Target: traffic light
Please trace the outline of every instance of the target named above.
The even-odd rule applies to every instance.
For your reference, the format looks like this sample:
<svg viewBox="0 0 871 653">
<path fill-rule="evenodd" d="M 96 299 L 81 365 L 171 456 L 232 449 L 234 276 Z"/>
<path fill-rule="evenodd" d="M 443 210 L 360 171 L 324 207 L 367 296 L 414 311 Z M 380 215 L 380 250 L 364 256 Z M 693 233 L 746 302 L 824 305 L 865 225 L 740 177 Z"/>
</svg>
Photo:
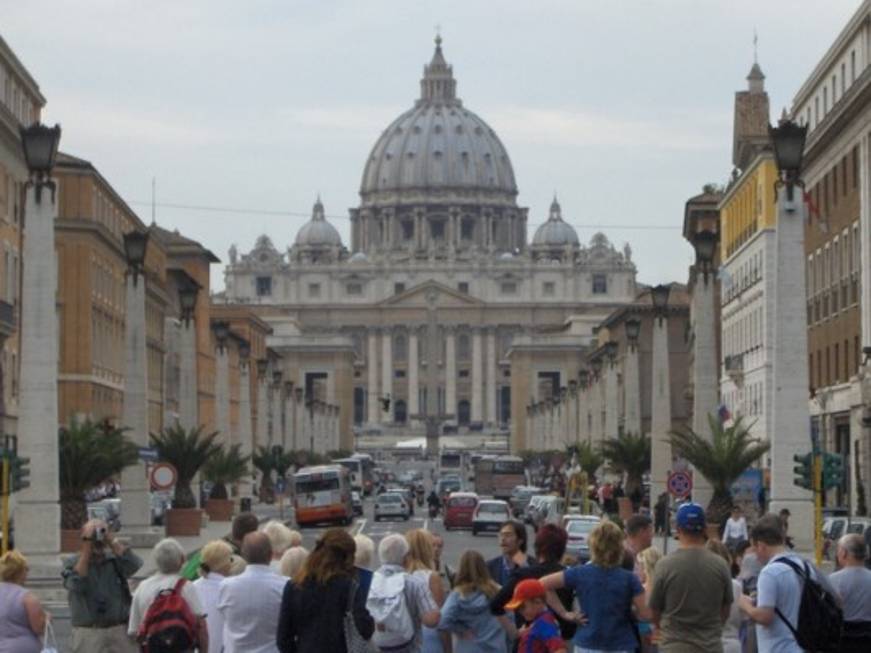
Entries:
<svg viewBox="0 0 871 653">
<path fill-rule="evenodd" d="M 823 487 L 826 489 L 838 487 L 843 483 L 844 474 L 843 463 L 843 458 L 840 454 L 832 453 L 824 453 L 822 474 L 823 478 Z"/>
<path fill-rule="evenodd" d="M 794 479 L 794 485 L 810 490 L 813 489 L 813 455 L 809 453 L 804 455 L 795 454 L 793 457 L 794 461 L 799 464 L 794 467 L 795 478 Z"/>
</svg>

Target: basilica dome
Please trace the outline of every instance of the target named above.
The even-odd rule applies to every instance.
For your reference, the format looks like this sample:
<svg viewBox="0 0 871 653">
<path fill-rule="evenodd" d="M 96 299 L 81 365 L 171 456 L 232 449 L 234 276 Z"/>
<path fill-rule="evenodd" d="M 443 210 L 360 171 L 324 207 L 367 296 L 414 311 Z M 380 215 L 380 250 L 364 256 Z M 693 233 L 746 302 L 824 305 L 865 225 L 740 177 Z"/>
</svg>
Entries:
<svg viewBox="0 0 871 653">
<path fill-rule="evenodd" d="M 456 81 L 442 53 L 441 39 L 437 36 L 435 52 L 430 63 L 425 66 L 421 87 L 421 96 L 412 108 L 395 119 L 380 136 L 372 149 L 364 170 L 360 192 L 365 204 L 382 198 L 391 200 L 407 195 L 421 199 L 450 200 L 450 191 L 457 191 L 460 196 L 469 195 L 479 199 L 485 197 L 513 202 L 517 194 L 514 172 L 506 150 L 496 134 L 484 120 L 464 107 L 456 95 Z"/>
<path fill-rule="evenodd" d="M 313 248 L 320 247 L 341 247 L 342 244 L 340 234 L 332 224 L 326 220 L 323 205 L 319 196 L 313 208 L 311 219 L 300 228 L 296 235 L 295 242 L 296 246 Z"/>
<path fill-rule="evenodd" d="M 575 246 L 579 246 L 579 239 L 577 233 L 573 227 L 562 219 L 560 206 L 555 196 L 550 208 L 550 212 L 548 220 L 538 227 L 534 235 L 532 243 L 533 247 L 563 247 L 567 245 Z"/>
</svg>

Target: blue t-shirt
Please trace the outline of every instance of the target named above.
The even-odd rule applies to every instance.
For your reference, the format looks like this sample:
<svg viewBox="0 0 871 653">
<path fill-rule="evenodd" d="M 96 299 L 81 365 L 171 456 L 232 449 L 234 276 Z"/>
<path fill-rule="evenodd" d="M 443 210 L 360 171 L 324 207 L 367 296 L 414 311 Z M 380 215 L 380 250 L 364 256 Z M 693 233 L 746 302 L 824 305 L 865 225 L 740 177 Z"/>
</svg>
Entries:
<svg viewBox="0 0 871 653">
<path fill-rule="evenodd" d="M 593 563 L 571 567 L 564 572 L 565 585 L 573 589 L 580 605 L 588 620 L 587 624 L 578 628 L 573 639 L 574 644 L 583 648 L 617 650 L 634 650 L 638 643 L 631 621 L 631 610 L 633 598 L 644 591 L 638 579 L 633 573 L 621 568 L 603 568 Z"/>
</svg>

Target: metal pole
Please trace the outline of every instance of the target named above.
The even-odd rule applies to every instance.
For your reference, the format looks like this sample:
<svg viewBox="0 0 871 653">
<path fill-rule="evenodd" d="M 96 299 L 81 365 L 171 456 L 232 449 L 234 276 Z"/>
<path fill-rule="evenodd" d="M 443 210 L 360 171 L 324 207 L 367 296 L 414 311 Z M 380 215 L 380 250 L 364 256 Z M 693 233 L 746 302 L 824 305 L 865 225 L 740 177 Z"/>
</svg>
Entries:
<svg viewBox="0 0 871 653">
<path fill-rule="evenodd" d="M 665 522 L 663 532 L 663 555 L 668 554 L 668 545 L 670 526 L 671 502 L 670 492 L 667 496 L 665 511 Z"/>
<path fill-rule="evenodd" d="M 822 561 L 823 546 L 822 537 L 822 457 L 820 451 L 815 451 L 813 455 L 813 477 L 814 499 L 814 534 L 815 556 L 815 564 L 819 566 Z"/>
<path fill-rule="evenodd" d="M 9 539 L 9 460 L 8 453 L 4 450 L 2 461 L 2 488 L 0 488 L 0 492 L 2 492 L 2 546 L 0 550 L 4 556 L 10 547 L 8 545 Z"/>
</svg>

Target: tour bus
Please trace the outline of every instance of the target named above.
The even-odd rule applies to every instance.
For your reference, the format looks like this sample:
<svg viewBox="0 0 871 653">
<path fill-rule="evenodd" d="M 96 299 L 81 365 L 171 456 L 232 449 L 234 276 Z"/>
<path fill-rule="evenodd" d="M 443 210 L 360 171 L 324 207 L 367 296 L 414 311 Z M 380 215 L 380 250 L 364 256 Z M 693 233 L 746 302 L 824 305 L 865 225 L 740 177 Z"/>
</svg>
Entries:
<svg viewBox="0 0 871 653">
<path fill-rule="evenodd" d="M 462 479 L 463 463 L 463 454 L 459 451 L 449 451 L 445 450 L 441 452 L 439 459 L 439 475 L 442 476 L 446 474 L 458 474 Z"/>
<path fill-rule="evenodd" d="M 374 480 L 374 462 L 372 458 L 369 454 L 355 454 L 349 458 L 336 459 L 331 462 L 341 465 L 347 469 L 349 473 L 350 482 L 352 489 L 366 495 L 372 494 Z"/>
<path fill-rule="evenodd" d="M 301 468 L 294 476 L 294 507 L 298 526 L 310 525 L 322 522 L 336 522 L 347 526 L 353 519 L 353 508 L 351 498 L 351 487 L 348 470 L 340 465 L 323 465 Z"/>
<path fill-rule="evenodd" d="M 484 456 L 475 463 L 474 473 L 475 489 L 478 495 L 491 495 L 495 498 L 509 500 L 514 488 L 526 484 L 526 475 L 523 460 L 515 456 Z"/>
</svg>

